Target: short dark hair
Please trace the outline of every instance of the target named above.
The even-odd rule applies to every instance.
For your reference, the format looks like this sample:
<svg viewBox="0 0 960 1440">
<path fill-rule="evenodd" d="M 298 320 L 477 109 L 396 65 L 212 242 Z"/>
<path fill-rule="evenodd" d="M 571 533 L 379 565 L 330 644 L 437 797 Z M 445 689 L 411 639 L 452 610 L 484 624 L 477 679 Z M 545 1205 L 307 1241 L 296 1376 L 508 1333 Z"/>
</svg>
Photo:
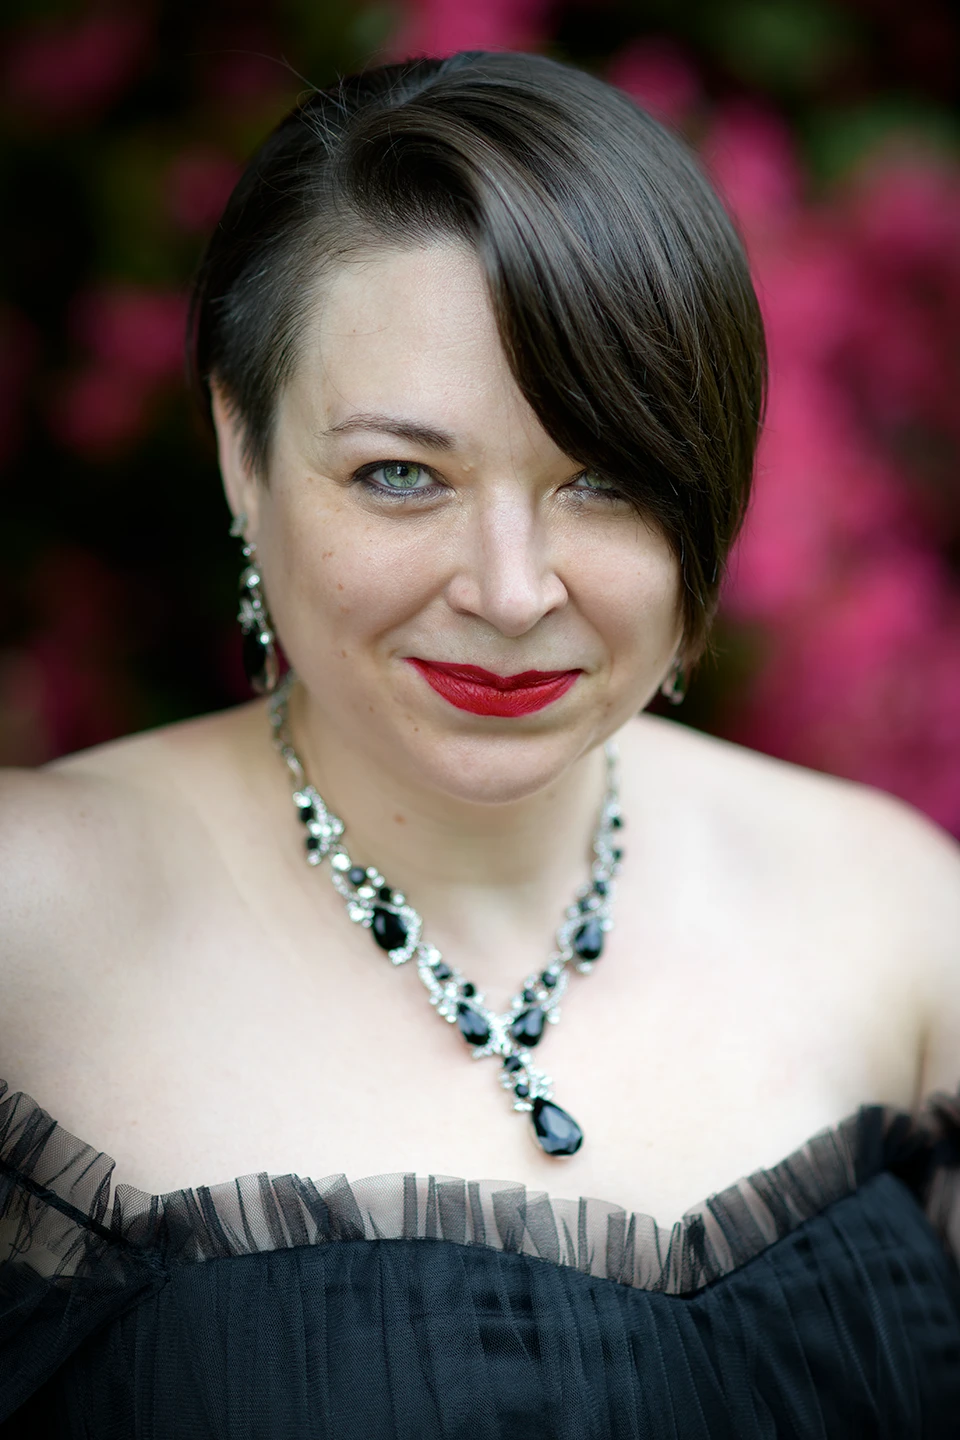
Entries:
<svg viewBox="0 0 960 1440">
<path fill-rule="evenodd" d="M 404 248 L 449 236 L 470 245 L 483 266 L 504 350 L 516 382 L 548 435 L 563 452 L 609 479 L 668 540 L 683 573 L 683 653 L 689 667 L 708 650 L 725 561 L 746 513 L 767 386 L 764 330 L 743 247 L 734 226 L 686 145 L 614 87 L 576 68 L 536 54 L 473 51 L 376 67 L 306 96 L 274 129 L 239 180 L 200 264 L 191 305 L 192 371 L 209 414 L 209 380 L 215 376 L 241 426 L 249 462 L 266 476 L 277 400 L 297 361 L 299 343 L 320 279 L 339 260 L 376 248 Z"/>
</svg>

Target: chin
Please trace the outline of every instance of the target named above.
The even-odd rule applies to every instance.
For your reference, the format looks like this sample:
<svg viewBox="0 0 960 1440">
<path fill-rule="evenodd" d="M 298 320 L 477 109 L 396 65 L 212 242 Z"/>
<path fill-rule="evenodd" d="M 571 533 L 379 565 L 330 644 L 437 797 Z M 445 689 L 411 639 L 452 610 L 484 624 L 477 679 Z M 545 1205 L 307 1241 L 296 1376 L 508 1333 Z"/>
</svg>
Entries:
<svg viewBox="0 0 960 1440">
<path fill-rule="evenodd" d="M 407 736 L 407 749 L 411 770 L 417 773 L 419 783 L 459 801 L 481 805 L 509 805 L 539 792 L 559 779 L 591 746 L 582 733 L 569 730 L 515 732 L 486 735 L 442 734 L 421 731 L 412 744 Z"/>
</svg>

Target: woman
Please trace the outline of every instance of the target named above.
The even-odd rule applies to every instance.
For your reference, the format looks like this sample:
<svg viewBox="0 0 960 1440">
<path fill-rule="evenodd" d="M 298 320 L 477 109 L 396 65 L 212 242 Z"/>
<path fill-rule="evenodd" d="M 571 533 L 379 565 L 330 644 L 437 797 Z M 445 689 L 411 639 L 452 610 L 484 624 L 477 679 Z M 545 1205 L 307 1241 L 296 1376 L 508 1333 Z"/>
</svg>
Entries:
<svg viewBox="0 0 960 1440">
<path fill-rule="evenodd" d="M 210 407 L 240 558 L 245 659 L 263 699 L 6 777 L 3 978 L 1 1413 L 9 1434 L 400 1437 L 957 1435 L 960 1424 L 960 1288 L 956 1168 L 960 1155 L 960 865 L 955 844 L 920 815 L 881 793 L 777 762 L 643 713 L 658 689 L 682 699 L 684 677 L 705 653 L 725 562 L 747 505 L 765 376 L 761 322 L 737 235 L 685 148 L 618 92 L 577 70 L 531 55 L 474 53 L 374 70 L 310 97 L 270 136 L 238 185 L 201 267 L 192 313 L 196 376 Z"/>
</svg>

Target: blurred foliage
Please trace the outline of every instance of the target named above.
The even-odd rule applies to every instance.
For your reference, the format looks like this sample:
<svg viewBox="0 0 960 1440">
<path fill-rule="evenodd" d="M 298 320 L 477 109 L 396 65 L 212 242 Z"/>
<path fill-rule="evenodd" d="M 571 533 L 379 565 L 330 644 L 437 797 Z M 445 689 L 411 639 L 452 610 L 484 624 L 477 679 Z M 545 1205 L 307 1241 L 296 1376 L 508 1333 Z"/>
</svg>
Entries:
<svg viewBox="0 0 960 1440">
<path fill-rule="evenodd" d="M 771 333 L 775 383 L 750 524 L 736 555 L 717 630 L 721 664 L 703 667 L 678 713 L 658 698 L 653 708 L 775 754 L 891 788 L 960 833 L 960 438 L 954 398 L 960 376 L 959 23 L 942 0 L 682 0 L 517 0 L 318 3 L 92 4 L 8 0 L 2 49 L 0 176 L 7 218 L 0 257 L 0 404 L 4 561 L 0 574 L 0 761 L 25 764 L 246 698 L 234 625 L 237 562 L 210 444 L 185 394 L 180 354 L 185 292 L 202 246 L 245 159 L 304 88 L 385 58 L 466 48 L 535 48 L 592 69 L 626 88 L 698 147 L 746 237 Z"/>
<path fill-rule="evenodd" d="M 182 361 L 184 295 L 201 250 L 244 160 L 310 81 L 322 83 L 365 63 L 396 23 L 386 7 L 328 7 L 289 0 L 266 16 L 261 5 L 167 5 L 118 8 L 21 4 L 7 14 L 0 175 L 7 217 L 0 259 L 0 368 L 11 387 L 0 415 L 5 561 L 0 582 L 0 755 L 8 762 L 32 763 L 118 734 L 223 705 L 246 695 L 234 642 L 236 545 L 225 538 L 226 515 L 210 446 L 185 395 Z"/>
</svg>

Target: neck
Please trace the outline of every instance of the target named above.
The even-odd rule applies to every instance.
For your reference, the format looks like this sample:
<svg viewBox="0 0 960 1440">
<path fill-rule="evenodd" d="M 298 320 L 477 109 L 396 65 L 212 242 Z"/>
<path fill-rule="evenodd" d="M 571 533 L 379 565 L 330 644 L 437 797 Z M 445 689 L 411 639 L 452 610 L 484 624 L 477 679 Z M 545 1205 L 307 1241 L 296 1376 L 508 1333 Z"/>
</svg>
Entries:
<svg viewBox="0 0 960 1440">
<path fill-rule="evenodd" d="M 469 803 L 414 784 L 374 755 L 358 754 L 318 714 L 301 686 L 295 686 L 288 707 L 288 733 L 309 780 L 345 825 L 344 844 L 355 864 L 376 866 L 423 916 L 426 938 L 452 954 L 462 969 L 472 965 L 479 978 L 512 977 L 550 950 L 552 936 L 576 890 L 588 876 L 592 844 L 606 783 L 606 765 L 602 746 L 585 754 L 551 785 L 521 800 L 498 804 Z"/>
</svg>

